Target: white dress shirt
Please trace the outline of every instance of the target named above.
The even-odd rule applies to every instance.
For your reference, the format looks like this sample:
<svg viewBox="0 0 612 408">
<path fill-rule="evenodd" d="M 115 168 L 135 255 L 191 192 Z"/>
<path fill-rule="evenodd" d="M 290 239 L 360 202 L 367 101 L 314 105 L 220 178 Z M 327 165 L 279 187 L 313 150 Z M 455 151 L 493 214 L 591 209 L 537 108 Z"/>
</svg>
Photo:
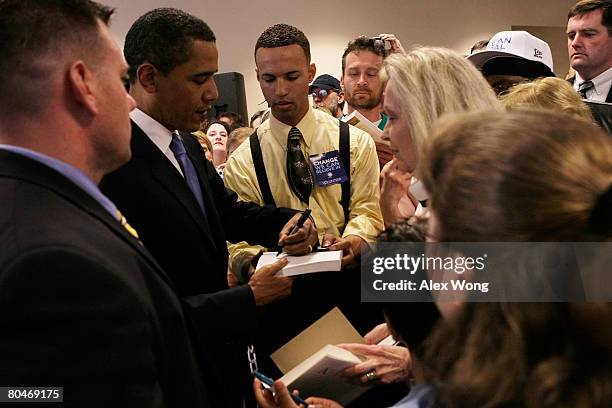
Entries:
<svg viewBox="0 0 612 408">
<path fill-rule="evenodd" d="M 612 85 L 612 67 L 610 68 L 591 80 L 595 86 L 586 92 L 587 99 L 601 102 L 605 102 L 608 94 Z M 580 85 L 584 80 L 577 71 L 574 82 L 574 88 L 577 92 Z"/>
<path fill-rule="evenodd" d="M 184 177 L 182 171 L 178 162 L 170 148 L 170 144 L 172 139 L 172 132 L 165 127 L 160 123 L 136 107 L 130 114 L 131 118 L 168 159 L 182 176 Z"/>
</svg>

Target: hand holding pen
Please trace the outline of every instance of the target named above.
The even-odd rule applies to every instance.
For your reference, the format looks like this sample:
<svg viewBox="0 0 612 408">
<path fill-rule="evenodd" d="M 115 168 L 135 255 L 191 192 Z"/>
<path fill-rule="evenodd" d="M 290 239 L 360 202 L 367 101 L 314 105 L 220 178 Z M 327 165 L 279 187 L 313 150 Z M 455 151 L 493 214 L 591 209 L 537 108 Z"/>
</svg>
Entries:
<svg viewBox="0 0 612 408">
<path fill-rule="evenodd" d="M 313 222 L 310 218 L 311 210 L 307 209 L 301 213 L 295 214 L 293 218 L 286 223 L 279 235 L 279 239 L 278 243 L 279 249 L 278 255 L 283 251 L 290 255 L 304 255 L 310 253 L 316 246 L 318 242 L 318 237 L 316 228 Z"/>
</svg>

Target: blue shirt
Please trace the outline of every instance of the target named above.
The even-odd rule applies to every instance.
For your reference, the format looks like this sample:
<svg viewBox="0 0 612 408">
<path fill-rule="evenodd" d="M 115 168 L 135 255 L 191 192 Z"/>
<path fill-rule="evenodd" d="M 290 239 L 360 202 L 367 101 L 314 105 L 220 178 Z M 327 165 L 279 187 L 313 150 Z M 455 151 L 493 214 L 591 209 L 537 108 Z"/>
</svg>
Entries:
<svg viewBox="0 0 612 408">
<path fill-rule="evenodd" d="M 401 400 L 395 404 L 390 408 L 428 408 L 432 407 L 435 399 L 435 395 L 434 388 L 428 385 L 422 384 L 418 384 L 411 387 L 409 394 Z"/>
<path fill-rule="evenodd" d="M 80 170 L 66 163 L 46 155 L 26 148 L 4 144 L 0 144 L 0 150 L 8 151 L 28 158 L 36 161 L 58 172 L 67 178 L 87 193 L 101 205 L 117 220 L 117 207 L 103 194 L 95 183 L 84 173 Z"/>
</svg>

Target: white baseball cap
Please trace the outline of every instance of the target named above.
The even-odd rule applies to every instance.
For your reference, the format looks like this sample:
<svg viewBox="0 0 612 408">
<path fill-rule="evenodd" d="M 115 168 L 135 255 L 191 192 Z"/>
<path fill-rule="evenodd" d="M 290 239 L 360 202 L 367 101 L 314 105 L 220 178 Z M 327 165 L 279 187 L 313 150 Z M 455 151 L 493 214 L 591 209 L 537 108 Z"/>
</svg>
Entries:
<svg viewBox="0 0 612 408">
<path fill-rule="evenodd" d="M 554 76 L 552 55 L 549 44 L 525 31 L 503 31 L 494 35 L 489 42 L 485 50 L 473 54 L 467 57 L 485 75 L 516 75 L 531 78 L 546 76 Z"/>
</svg>

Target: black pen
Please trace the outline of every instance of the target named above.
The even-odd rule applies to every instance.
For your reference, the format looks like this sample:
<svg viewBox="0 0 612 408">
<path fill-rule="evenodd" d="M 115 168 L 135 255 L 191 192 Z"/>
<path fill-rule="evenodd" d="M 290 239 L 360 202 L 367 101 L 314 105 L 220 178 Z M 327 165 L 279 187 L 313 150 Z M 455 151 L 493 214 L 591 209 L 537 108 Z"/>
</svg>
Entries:
<svg viewBox="0 0 612 408">
<path fill-rule="evenodd" d="M 273 388 L 274 380 L 257 371 L 253 371 L 253 375 L 265 384 Z M 303 399 L 296 395 L 290 392 L 290 395 L 295 403 L 305 405 L 303 406 L 308 407 L 309 404 Z"/>
<path fill-rule="evenodd" d="M 298 220 L 297 224 L 292 228 L 288 235 L 291 235 L 298 231 L 304 224 L 306 221 L 310 216 L 312 210 L 308 208 L 303 211 L 301 216 Z M 283 249 L 282 250 L 282 246 L 277 253 L 276 257 L 277 256 L 281 254 Z"/>
</svg>

